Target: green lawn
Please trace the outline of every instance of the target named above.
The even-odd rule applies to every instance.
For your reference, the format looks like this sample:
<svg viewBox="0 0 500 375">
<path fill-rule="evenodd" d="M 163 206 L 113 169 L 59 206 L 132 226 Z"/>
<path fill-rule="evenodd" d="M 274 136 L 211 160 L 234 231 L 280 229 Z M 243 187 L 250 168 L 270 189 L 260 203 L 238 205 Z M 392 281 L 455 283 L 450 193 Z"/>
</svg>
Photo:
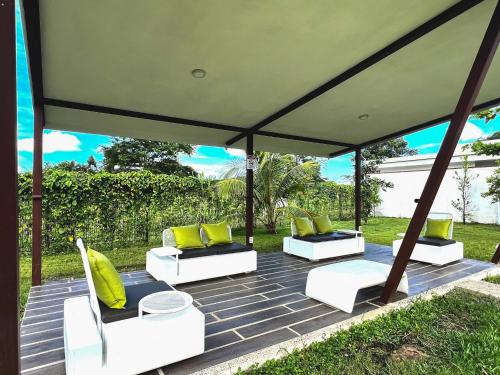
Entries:
<svg viewBox="0 0 500 375">
<path fill-rule="evenodd" d="M 495 275 L 497 276 L 490 276 L 484 279 L 486 281 L 491 283 L 500 284 L 500 275 Z"/>
<path fill-rule="evenodd" d="M 483 260 L 489 260 L 493 254 L 496 243 L 500 242 L 500 226 L 495 225 L 471 224 L 465 226 L 455 223 L 454 238 L 465 243 L 465 257 Z M 83 277 L 83 268 L 79 254 L 75 248 L 75 253 L 56 255 L 44 255 L 42 263 L 42 275 L 44 280 L 71 277 Z M 362 226 L 367 242 L 390 245 L 398 232 L 404 232 L 408 224 L 409 219 L 385 218 L 374 218 L 369 220 L 368 224 Z M 152 246 L 143 246 L 124 249 L 117 249 L 104 252 L 116 266 L 119 271 L 139 269 L 145 269 L 145 253 Z M 288 227 L 279 229 L 278 234 L 268 234 L 262 229 L 256 229 L 255 234 L 255 242 L 254 247 L 260 252 L 282 251 L 282 238 L 290 233 Z M 24 307 L 31 282 L 31 258 L 22 256 L 21 261 L 21 281 L 20 285 L 21 291 L 21 306 Z M 234 240 L 244 242 L 245 238 L 243 229 L 234 230 Z M 353 221 L 346 221 L 335 224 L 339 228 L 353 228 Z"/>
<path fill-rule="evenodd" d="M 498 374 L 500 370 L 500 300 L 471 293 L 464 290 L 456 290 L 446 295 L 434 298 L 430 301 L 419 301 L 409 307 L 352 327 L 348 330 L 339 332 L 322 342 L 314 343 L 301 351 L 295 351 L 283 358 L 266 362 L 260 367 L 254 367 L 242 373 L 247 374 L 342 374 L 350 375 L 367 374 Z"/>
</svg>

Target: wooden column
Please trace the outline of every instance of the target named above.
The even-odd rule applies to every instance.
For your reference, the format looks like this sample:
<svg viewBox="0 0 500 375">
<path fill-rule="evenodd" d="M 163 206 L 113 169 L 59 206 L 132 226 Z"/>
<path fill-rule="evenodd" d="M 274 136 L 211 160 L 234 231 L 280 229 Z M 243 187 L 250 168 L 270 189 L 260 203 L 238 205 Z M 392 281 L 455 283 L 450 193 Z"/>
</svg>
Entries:
<svg viewBox="0 0 500 375">
<path fill-rule="evenodd" d="M 41 285 L 41 270 L 42 248 L 42 189 L 43 167 L 43 125 L 44 118 L 42 109 L 34 107 L 34 142 L 33 165 L 32 206 L 32 286 Z"/>
<path fill-rule="evenodd" d="M 32 285 L 41 285 L 41 259 L 42 237 L 42 155 L 43 152 L 42 147 L 43 129 L 45 120 L 44 112 L 41 46 L 40 29 L 39 2 L 35 0 L 25 0 L 20 3 L 23 8 L 26 47 L 28 55 L 31 89 L 33 101 L 34 121 L 33 187 L 32 194 Z"/>
<path fill-rule="evenodd" d="M 253 143 L 253 136 L 251 133 L 246 139 L 246 152 L 247 156 L 246 165 L 246 245 L 252 247 L 253 247 L 253 226 L 254 218 L 253 195 L 254 184 L 253 161 L 254 156 Z"/>
<path fill-rule="evenodd" d="M 361 148 L 356 148 L 355 153 L 355 171 L 354 175 L 355 195 L 355 229 L 358 230 L 361 228 L 361 207 L 362 203 L 361 194 Z"/>
<path fill-rule="evenodd" d="M 0 347 L 0 374 L 19 374 L 19 265 L 18 232 L 17 189 L 17 120 L 16 97 L 16 48 L 15 25 L 15 0 L 1 0 L 0 5 L 0 49 L 1 53 L 0 62 L 0 159 L 2 163 L 0 183 L 0 240 L 1 248 L 0 275 L 0 284 L 3 290 L 0 311 L 0 330 L 1 334 Z"/>
<path fill-rule="evenodd" d="M 494 254 L 491 260 L 491 262 L 496 264 L 500 263 L 500 243 L 498 243 L 496 247 L 496 249 Z"/>
<path fill-rule="evenodd" d="M 392 268 L 380 300 L 385 303 L 389 302 L 400 281 L 429 212 L 459 140 L 467 119 L 470 114 L 475 101 L 497 48 L 500 41 L 500 4 L 498 2 L 495 10 L 463 89 L 457 104 L 449 126 L 422 193 Z"/>
</svg>

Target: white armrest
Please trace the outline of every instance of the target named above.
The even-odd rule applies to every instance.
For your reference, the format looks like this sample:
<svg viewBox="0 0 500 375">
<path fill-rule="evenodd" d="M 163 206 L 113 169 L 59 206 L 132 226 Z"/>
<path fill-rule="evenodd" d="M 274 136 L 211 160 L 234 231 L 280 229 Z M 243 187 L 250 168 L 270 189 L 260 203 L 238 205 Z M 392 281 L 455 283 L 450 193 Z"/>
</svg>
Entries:
<svg viewBox="0 0 500 375">
<path fill-rule="evenodd" d="M 397 233 L 397 236 L 401 238 L 404 238 L 406 234 L 407 233 Z"/>
<path fill-rule="evenodd" d="M 151 251 L 153 253 L 157 256 L 161 257 L 164 256 L 176 256 L 182 254 L 182 251 L 176 248 L 170 246 L 166 246 L 164 247 L 152 248 Z"/>
</svg>

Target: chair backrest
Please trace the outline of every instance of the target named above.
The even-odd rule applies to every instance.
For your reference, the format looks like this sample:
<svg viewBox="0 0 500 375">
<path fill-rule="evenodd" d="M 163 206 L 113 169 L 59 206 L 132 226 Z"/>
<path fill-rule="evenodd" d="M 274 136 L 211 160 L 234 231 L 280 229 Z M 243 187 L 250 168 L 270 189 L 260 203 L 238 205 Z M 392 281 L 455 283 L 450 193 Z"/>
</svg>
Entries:
<svg viewBox="0 0 500 375">
<path fill-rule="evenodd" d="M 168 228 L 163 231 L 162 236 L 162 240 L 163 246 L 167 246 L 176 247 L 175 235 L 171 229 L 172 228 Z M 202 241 L 206 244 L 208 243 L 208 239 L 204 230 L 200 227 L 200 234 Z M 227 225 L 228 232 L 230 240 L 232 241 L 232 231 L 230 225 Z"/>
<path fill-rule="evenodd" d="M 93 280 L 89 262 L 86 250 L 84 245 L 82 239 L 78 238 L 76 244 L 80 251 L 84 268 L 86 279 L 88 285 L 90 305 L 95 317 L 99 332 L 101 333 L 101 314 L 98 302 L 98 300 Z"/>
<path fill-rule="evenodd" d="M 451 224 L 448 231 L 448 239 L 452 239 L 453 237 L 453 224 L 454 226 L 453 220 L 453 216 L 451 213 L 431 212 L 429 212 L 427 219 L 446 220 L 451 219 Z M 427 224 L 427 221 L 424 227 L 424 232 L 425 234 Z"/>
</svg>

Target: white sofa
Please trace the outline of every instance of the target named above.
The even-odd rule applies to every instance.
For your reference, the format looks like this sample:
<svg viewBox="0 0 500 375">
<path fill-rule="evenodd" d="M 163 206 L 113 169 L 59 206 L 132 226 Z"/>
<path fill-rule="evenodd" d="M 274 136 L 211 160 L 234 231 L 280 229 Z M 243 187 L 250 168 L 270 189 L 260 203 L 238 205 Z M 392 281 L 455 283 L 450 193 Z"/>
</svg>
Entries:
<svg viewBox="0 0 500 375">
<path fill-rule="evenodd" d="M 411 260 L 434 264 L 440 266 L 463 259 L 463 243 L 453 240 L 453 216 L 448 213 L 430 213 L 428 218 L 435 219 L 451 219 L 452 221 L 448 233 L 448 240 L 432 238 L 423 236 L 418 239 L 410 258 Z M 402 243 L 403 239 L 393 240 L 393 256 L 397 256 Z M 399 236 L 404 238 L 404 233 L 400 233 Z M 424 234 L 426 229 L 424 228 Z"/>
<path fill-rule="evenodd" d="M 82 242 L 78 239 L 90 295 L 67 299 L 64 303 L 64 338 L 66 375 L 107 375 L 115 374 L 128 375 L 141 373 L 198 355 L 204 352 L 205 321 L 204 314 L 192 305 L 181 311 L 169 314 L 148 314 L 142 318 L 138 318 L 138 302 L 147 295 L 160 291 L 173 290 L 168 284 L 158 281 L 135 285 L 126 286 L 127 303 L 124 309 L 110 309 L 100 302 L 97 298 L 85 249 Z"/>
<path fill-rule="evenodd" d="M 175 239 L 173 233 L 169 228 L 163 231 L 163 247 L 152 249 L 146 253 L 146 269 L 155 279 L 164 281 L 172 285 L 242 273 L 249 273 L 257 270 L 257 252 L 246 246 L 238 243 L 208 246 L 201 249 L 177 249 Z M 207 243 L 206 235 L 200 228 L 202 240 Z M 228 225 L 229 236 L 232 238 L 231 229 Z"/>
<path fill-rule="evenodd" d="M 304 237 L 299 237 L 295 226 L 292 219 L 291 226 L 292 236 L 284 237 L 283 242 L 283 251 L 286 253 L 308 259 L 312 261 L 349 255 L 363 253 L 365 248 L 365 242 L 361 232 L 353 230 L 340 230 L 328 235 L 320 235 Z"/>
</svg>

